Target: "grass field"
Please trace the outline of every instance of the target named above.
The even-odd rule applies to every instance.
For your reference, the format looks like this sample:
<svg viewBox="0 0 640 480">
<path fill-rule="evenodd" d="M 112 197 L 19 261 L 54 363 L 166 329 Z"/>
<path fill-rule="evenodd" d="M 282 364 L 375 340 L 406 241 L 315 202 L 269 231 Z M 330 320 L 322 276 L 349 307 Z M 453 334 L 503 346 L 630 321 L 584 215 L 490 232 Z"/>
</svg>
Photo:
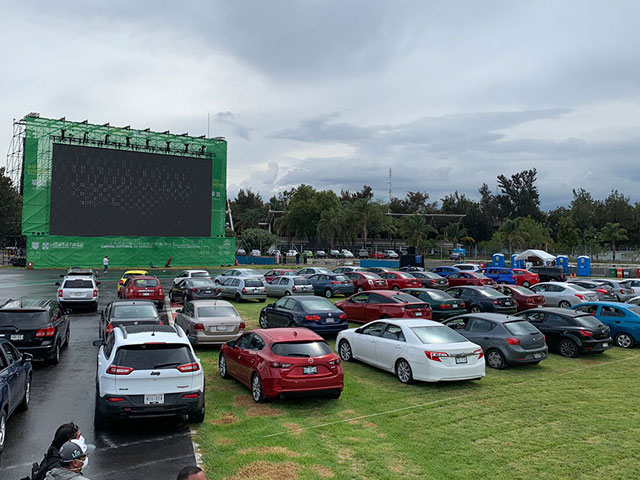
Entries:
<svg viewBox="0 0 640 480">
<path fill-rule="evenodd" d="M 218 478 L 274 480 L 303 479 L 414 479 L 545 479 L 638 478 L 640 467 L 640 350 L 613 349 L 603 354 L 566 359 L 554 354 L 537 366 L 516 367 L 501 371 L 487 369 L 487 376 L 480 381 L 458 383 L 402 385 L 394 376 L 356 362 L 344 364 L 345 388 L 341 399 L 316 398 L 279 400 L 261 405 L 253 403 L 249 390 L 234 380 L 221 380 L 217 367 L 218 349 L 199 349 L 207 380 L 207 415 L 196 436 L 209 479 Z M 257 326 L 258 311 L 266 304 L 246 303 L 237 306 L 249 329 Z"/>
</svg>

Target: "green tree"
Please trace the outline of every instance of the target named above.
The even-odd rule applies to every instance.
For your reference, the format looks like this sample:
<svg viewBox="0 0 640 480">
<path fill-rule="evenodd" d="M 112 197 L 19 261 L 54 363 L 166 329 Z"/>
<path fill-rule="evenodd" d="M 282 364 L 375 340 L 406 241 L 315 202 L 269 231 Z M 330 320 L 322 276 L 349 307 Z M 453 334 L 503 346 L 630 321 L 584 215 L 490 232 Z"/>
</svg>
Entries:
<svg viewBox="0 0 640 480">
<path fill-rule="evenodd" d="M 616 243 L 628 240 L 627 232 L 626 229 L 622 228 L 619 223 L 607 222 L 601 230 L 600 235 L 600 241 L 607 244 L 611 247 L 613 254 L 613 261 L 615 261 L 616 255 Z"/>
<path fill-rule="evenodd" d="M 21 234 L 22 200 L 21 195 L 15 190 L 11 180 L 5 173 L 5 167 L 0 168 L 0 242 L 3 244 L 9 244 L 11 240 L 15 241 Z"/>
<path fill-rule="evenodd" d="M 458 243 L 475 243 L 475 239 L 468 235 L 467 229 L 463 226 L 461 222 L 455 222 L 451 223 L 445 227 L 442 234 L 442 238 L 446 241 L 451 242 L 455 248 Z"/>
<path fill-rule="evenodd" d="M 319 239 L 329 241 L 331 249 L 334 249 L 335 245 L 335 240 L 341 235 L 344 222 L 343 218 L 344 214 L 343 208 L 341 206 L 337 206 L 328 210 L 323 211 L 317 225 L 317 235 Z"/>
<path fill-rule="evenodd" d="M 507 219 L 496 233 L 500 240 L 508 245 L 509 255 L 513 254 L 514 246 L 521 248 L 523 248 L 526 242 L 526 240 L 522 232 L 519 227 L 519 222 L 515 219 Z"/>
<path fill-rule="evenodd" d="M 557 237 L 558 247 L 566 249 L 568 254 L 576 247 L 580 245 L 581 240 L 580 235 L 580 231 L 577 229 L 573 220 L 570 216 L 566 216 L 559 219 L 558 224 L 558 230 Z"/>
<path fill-rule="evenodd" d="M 535 184 L 538 171 L 534 168 L 516 173 L 509 178 L 503 175 L 498 176 L 498 182 L 501 192 L 497 197 L 497 201 L 501 208 L 504 217 L 512 218 L 529 216 L 535 219 L 541 219 L 539 192 Z"/>
<path fill-rule="evenodd" d="M 257 228 L 251 228 L 243 230 L 238 236 L 237 240 L 247 252 L 253 249 L 258 249 L 264 254 L 269 248 L 277 243 L 277 237 L 273 234 L 265 230 Z"/>
<path fill-rule="evenodd" d="M 405 236 L 407 243 L 414 246 L 419 249 L 424 247 L 426 245 L 429 233 L 437 234 L 437 230 L 430 224 L 424 216 L 420 215 L 411 215 L 403 218 L 402 223 L 402 230 Z"/>
<path fill-rule="evenodd" d="M 546 250 L 553 241 L 550 234 L 549 229 L 539 222 L 530 217 L 525 217 L 523 218 L 517 218 L 517 229 L 522 237 L 525 239 L 529 248 L 542 248 Z"/>
</svg>

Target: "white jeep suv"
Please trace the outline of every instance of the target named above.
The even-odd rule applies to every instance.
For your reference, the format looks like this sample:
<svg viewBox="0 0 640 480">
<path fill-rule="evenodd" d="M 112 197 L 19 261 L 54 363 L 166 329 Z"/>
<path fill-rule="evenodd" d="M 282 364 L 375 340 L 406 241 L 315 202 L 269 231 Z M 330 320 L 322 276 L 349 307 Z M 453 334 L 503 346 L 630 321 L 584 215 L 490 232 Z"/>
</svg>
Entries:
<svg viewBox="0 0 640 480">
<path fill-rule="evenodd" d="M 116 327 L 103 345 L 100 339 L 95 341 L 93 345 L 100 345 L 97 363 L 95 412 L 94 423 L 97 428 L 108 428 L 111 420 L 124 418 L 187 415 L 191 423 L 202 423 L 205 413 L 203 369 L 186 335 L 179 326 L 161 325 L 133 325 Z"/>
</svg>

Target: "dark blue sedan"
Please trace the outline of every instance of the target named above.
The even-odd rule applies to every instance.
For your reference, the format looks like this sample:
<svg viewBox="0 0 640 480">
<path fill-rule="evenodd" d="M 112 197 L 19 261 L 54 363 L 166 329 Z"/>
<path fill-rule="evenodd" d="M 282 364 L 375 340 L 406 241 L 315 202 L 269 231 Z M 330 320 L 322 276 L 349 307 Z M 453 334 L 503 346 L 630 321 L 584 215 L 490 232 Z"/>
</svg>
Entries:
<svg viewBox="0 0 640 480">
<path fill-rule="evenodd" d="M 430 270 L 430 271 L 444 277 L 452 273 L 459 272 L 462 271 L 456 267 L 446 266 L 439 266 Z"/>
<path fill-rule="evenodd" d="M 282 297 L 274 303 L 268 305 L 261 310 L 259 320 L 260 328 L 305 327 L 321 335 L 334 334 L 348 328 L 346 314 L 327 299 L 301 295 Z"/>
<path fill-rule="evenodd" d="M 337 294 L 348 296 L 354 293 L 354 287 L 352 282 L 345 275 L 339 274 L 318 274 L 308 277 L 314 289 L 314 295 L 322 295 L 328 298 L 330 298 Z"/>
<path fill-rule="evenodd" d="M 6 426 L 8 418 L 13 412 L 20 408 L 24 409 L 28 408 L 30 399 L 32 371 L 31 354 L 20 354 L 18 351 L 8 340 L 0 338 L 0 452 L 2 451 L 6 438 Z"/>
</svg>

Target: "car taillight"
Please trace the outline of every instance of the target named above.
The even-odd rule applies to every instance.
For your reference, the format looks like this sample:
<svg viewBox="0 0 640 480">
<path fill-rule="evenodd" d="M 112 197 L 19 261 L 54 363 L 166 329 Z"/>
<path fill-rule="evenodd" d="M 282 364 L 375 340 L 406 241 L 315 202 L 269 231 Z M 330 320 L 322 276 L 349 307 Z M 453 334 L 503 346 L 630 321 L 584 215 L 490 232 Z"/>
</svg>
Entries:
<svg viewBox="0 0 640 480">
<path fill-rule="evenodd" d="M 466 305 L 465 302 L 463 302 L 460 304 L 461 308 L 465 308 Z"/>
<path fill-rule="evenodd" d="M 271 367 L 276 368 L 288 368 L 292 366 L 293 365 L 289 363 L 275 362 L 271 362 L 270 365 Z"/>
<path fill-rule="evenodd" d="M 329 365 L 339 365 L 341 362 L 340 358 L 337 358 L 328 362 Z"/>
<path fill-rule="evenodd" d="M 595 289 L 596 292 L 599 292 L 603 294 L 606 294 L 606 291 L 603 289 Z"/>
<path fill-rule="evenodd" d="M 620 293 L 625 294 L 626 292 L 627 291 L 623 288 L 621 288 L 620 291 Z"/>
<path fill-rule="evenodd" d="M 119 285 L 123 285 L 124 284 L 124 280 L 122 279 L 119 280 Z"/>
<path fill-rule="evenodd" d="M 110 365 L 107 370 L 106 373 L 116 375 L 126 375 L 130 374 L 133 370 L 133 368 L 114 365 Z"/>
<path fill-rule="evenodd" d="M 297 290 L 295 286 L 295 284 L 292 288 L 292 292 L 296 292 Z"/>
<path fill-rule="evenodd" d="M 317 315 L 307 315 L 304 317 L 305 321 L 320 321 L 321 319 L 321 317 Z"/>
<path fill-rule="evenodd" d="M 509 345 L 520 345 L 521 342 L 520 339 L 516 338 L 508 337 L 506 340 Z"/>
<path fill-rule="evenodd" d="M 242 290 L 242 294 L 247 294 L 247 291 L 245 287 L 243 287 Z"/>
<path fill-rule="evenodd" d="M 492 304 L 497 305 L 501 303 L 499 300 L 494 300 L 493 299 Z"/>
<path fill-rule="evenodd" d="M 543 340 L 546 344 L 546 337 L 543 333 Z"/>
<path fill-rule="evenodd" d="M 593 336 L 593 332 L 586 330 L 580 330 L 580 334 L 585 337 L 589 337 Z"/>
<path fill-rule="evenodd" d="M 198 290 L 195 288 L 189 288 L 189 292 L 194 293 L 196 293 Z"/>
<path fill-rule="evenodd" d="M 533 297 L 527 297 L 526 302 L 529 303 L 535 303 L 535 298 Z"/>
<path fill-rule="evenodd" d="M 58 297 L 63 297 L 63 290 L 59 290 L 58 293 Z"/>
<path fill-rule="evenodd" d="M 49 326 L 44 328 L 38 329 L 35 335 L 37 338 L 54 336 L 55 334 L 55 329 L 53 326 Z"/>
<path fill-rule="evenodd" d="M 205 328 L 203 324 L 202 323 L 198 323 L 194 326 L 194 330 L 197 332 L 204 332 L 205 330 Z"/>
<path fill-rule="evenodd" d="M 343 282 L 337 281 L 332 281 L 329 283 L 334 284 L 340 284 Z"/>
<path fill-rule="evenodd" d="M 348 317 L 345 316 L 347 315 L 343 313 L 344 314 L 341 314 L 338 318 L 342 320 L 344 320 Z"/>
<path fill-rule="evenodd" d="M 582 300 L 584 300 L 584 296 L 581 294 L 575 294 L 575 296 Z"/>
<path fill-rule="evenodd" d="M 178 370 L 183 373 L 199 371 L 200 369 L 198 363 L 194 362 L 195 363 L 184 364 L 177 367 Z"/>
<path fill-rule="evenodd" d="M 440 309 L 450 309 L 452 308 L 451 305 L 447 304 L 441 304 L 440 307 Z"/>
<path fill-rule="evenodd" d="M 477 355 L 479 360 L 480 359 L 483 358 L 484 354 L 482 348 L 479 349 L 474 351 L 473 354 L 473 355 Z"/>
<path fill-rule="evenodd" d="M 374 286 L 374 284 L 373 280 L 369 279 L 367 282 L 368 284 L 372 286 L 373 284 Z"/>
<path fill-rule="evenodd" d="M 97 298 L 98 292 L 95 288 L 93 291 L 93 295 L 94 299 L 96 296 Z"/>
<path fill-rule="evenodd" d="M 114 328 L 113 324 L 109 323 L 106 328 L 106 332 L 107 334 L 111 334 L 113 332 Z"/>
<path fill-rule="evenodd" d="M 436 282 L 436 280 L 434 279 L 430 279 L 430 283 L 431 283 L 435 284 Z"/>
<path fill-rule="evenodd" d="M 425 351 L 425 354 L 428 359 L 434 361 L 441 362 L 440 358 L 445 357 L 449 357 L 449 354 L 445 352 L 441 352 Z"/>
<path fill-rule="evenodd" d="M 245 322 L 241 322 L 239 326 L 239 330 L 244 330 L 246 329 L 246 325 Z"/>
</svg>

